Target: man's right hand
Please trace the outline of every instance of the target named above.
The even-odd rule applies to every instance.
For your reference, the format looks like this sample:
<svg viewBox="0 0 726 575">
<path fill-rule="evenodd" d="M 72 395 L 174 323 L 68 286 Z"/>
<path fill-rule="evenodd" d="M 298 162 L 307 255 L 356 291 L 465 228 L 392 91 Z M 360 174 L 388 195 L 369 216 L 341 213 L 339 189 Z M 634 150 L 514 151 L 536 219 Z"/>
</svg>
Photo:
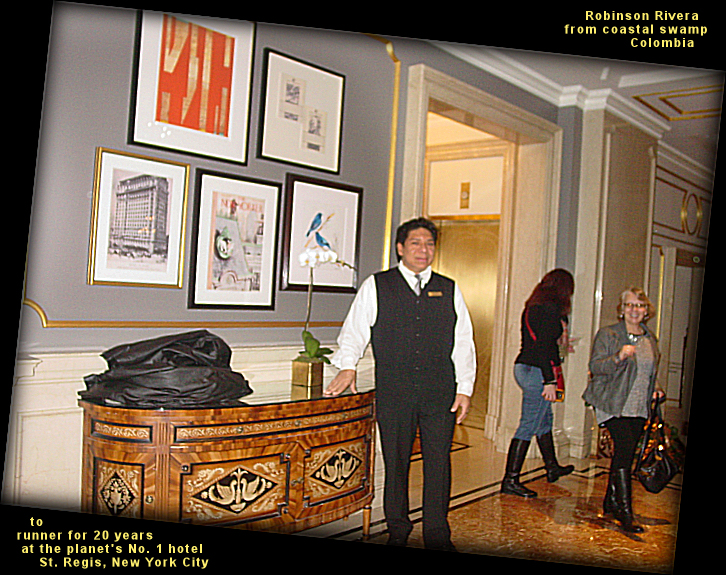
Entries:
<svg viewBox="0 0 726 575">
<path fill-rule="evenodd" d="M 343 369 L 333 379 L 326 389 L 323 391 L 324 396 L 335 396 L 339 395 L 347 389 L 350 388 L 352 393 L 357 393 L 356 386 L 356 370 L 352 369 Z"/>
</svg>

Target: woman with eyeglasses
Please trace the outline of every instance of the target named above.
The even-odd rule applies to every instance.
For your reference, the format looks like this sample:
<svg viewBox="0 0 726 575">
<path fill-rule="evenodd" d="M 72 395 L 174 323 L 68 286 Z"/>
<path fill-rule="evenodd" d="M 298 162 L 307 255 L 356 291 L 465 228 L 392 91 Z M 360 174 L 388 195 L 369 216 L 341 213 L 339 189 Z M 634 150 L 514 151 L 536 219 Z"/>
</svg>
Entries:
<svg viewBox="0 0 726 575">
<path fill-rule="evenodd" d="M 610 467 L 609 480 L 603 504 L 603 513 L 613 515 L 627 532 L 641 533 L 645 530 L 635 521 L 632 508 L 631 472 L 637 444 L 644 429 L 651 399 L 663 397 L 664 393 L 657 385 L 659 354 L 656 338 L 646 325 L 647 320 L 655 315 L 655 308 L 642 288 L 632 287 L 621 293 L 617 310 L 620 321 L 616 324 L 603 327 L 597 333 L 593 343 L 589 365 L 591 376 L 583 396 L 587 404 L 593 406 L 598 424 L 607 428 L 613 440 L 613 454 Z"/>
</svg>

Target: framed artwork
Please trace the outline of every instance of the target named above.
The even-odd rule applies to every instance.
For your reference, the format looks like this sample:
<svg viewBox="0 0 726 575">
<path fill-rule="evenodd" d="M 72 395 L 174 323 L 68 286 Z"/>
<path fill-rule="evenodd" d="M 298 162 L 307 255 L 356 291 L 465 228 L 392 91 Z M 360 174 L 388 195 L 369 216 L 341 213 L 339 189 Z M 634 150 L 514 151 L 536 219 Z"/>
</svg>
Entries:
<svg viewBox="0 0 726 575">
<path fill-rule="evenodd" d="M 320 253 L 330 251 L 336 253 L 339 263 L 321 263 L 314 268 L 314 290 L 351 293 L 356 291 L 359 252 L 362 188 L 289 173 L 286 178 L 286 196 L 283 239 L 283 262 L 281 278 L 281 290 L 307 290 L 309 283 L 309 268 L 301 264 L 301 257 L 309 251 Z"/>
<path fill-rule="evenodd" d="M 134 73 L 129 128 L 129 143 L 168 149 L 242 164 L 246 163 L 255 25 L 249 22 L 140 11 L 138 17 Z"/>
<path fill-rule="evenodd" d="M 274 309 L 275 297 L 275 270 L 281 184 L 197 169 L 196 186 L 196 216 L 193 235 L 192 268 L 189 296 L 189 308 L 226 308 L 243 306 L 259 309 Z"/>
<path fill-rule="evenodd" d="M 88 272 L 86 277 L 89 284 L 127 285 L 182 288 L 184 252 L 185 224 L 189 177 L 189 165 L 102 148 L 97 148 L 96 153 Z"/>
<path fill-rule="evenodd" d="M 265 76 L 260 138 L 258 151 L 259 157 L 336 173 L 340 172 L 340 157 L 345 80 L 343 75 L 324 69 L 269 49 L 265 49 Z"/>
</svg>

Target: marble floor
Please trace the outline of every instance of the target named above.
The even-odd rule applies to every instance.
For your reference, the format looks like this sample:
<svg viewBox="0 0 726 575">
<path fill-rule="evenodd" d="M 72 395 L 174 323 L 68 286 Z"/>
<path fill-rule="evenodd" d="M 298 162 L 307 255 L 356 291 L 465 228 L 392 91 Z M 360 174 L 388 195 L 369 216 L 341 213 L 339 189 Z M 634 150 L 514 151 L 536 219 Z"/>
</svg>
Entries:
<svg viewBox="0 0 726 575">
<path fill-rule="evenodd" d="M 452 457 L 454 478 L 449 519 L 452 531 L 452 540 L 460 555 L 465 554 L 470 558 L 481 557 L 524 559 L 574 566 L 587 566 L 670 574 L 673 570 L 681 494 L 680 473 L 662 493 L 656 495 L 646 492 L 637 482 L 633 482 L 633 506 L 636 518 L 645 528 L 645 533 L 636 535 L 624 532 L 616 521 L 602 514 L 602 500 L 606 484 L 609 459 L 560 460 L 575 465 L 575 472 L 552 484 L 546 481 L 541 458 L 528 458 L 523 471 L 522 481 L 539 493 L 537 498 L 527 500 L 498 492 L 506 454 L 496 452 L 478 429 L 461 426 L 457 430 Z M 411 516 L 415 523 L 409 542 L 410 554 L 422 549 L 420 501 L 421 461 L 412 462 L 411 490 Z M 387 536 L 383 522 L 379 519 L 365 544 L 385 544 Z"/>
</svg>

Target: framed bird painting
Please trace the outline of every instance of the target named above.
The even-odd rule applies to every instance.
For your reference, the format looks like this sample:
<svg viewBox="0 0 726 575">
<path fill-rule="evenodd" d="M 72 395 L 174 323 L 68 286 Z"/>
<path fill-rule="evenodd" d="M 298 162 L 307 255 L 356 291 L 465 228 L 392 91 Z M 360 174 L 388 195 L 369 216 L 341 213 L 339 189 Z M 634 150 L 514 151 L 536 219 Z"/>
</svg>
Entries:
<svg viewBox="0 0 726 575">
<path fill-rule="evenodd" d="M 356 186 L 288 173 L 285 184 L 286 199 L 283 220 L 283 260 L 280 278 L 280 290 L 308 290 L 312 271 L 313 290 L 319 291 L 351 293 L 356 291 L 360 236 L 360 216 L 363 189 Z"/>
</svg>

